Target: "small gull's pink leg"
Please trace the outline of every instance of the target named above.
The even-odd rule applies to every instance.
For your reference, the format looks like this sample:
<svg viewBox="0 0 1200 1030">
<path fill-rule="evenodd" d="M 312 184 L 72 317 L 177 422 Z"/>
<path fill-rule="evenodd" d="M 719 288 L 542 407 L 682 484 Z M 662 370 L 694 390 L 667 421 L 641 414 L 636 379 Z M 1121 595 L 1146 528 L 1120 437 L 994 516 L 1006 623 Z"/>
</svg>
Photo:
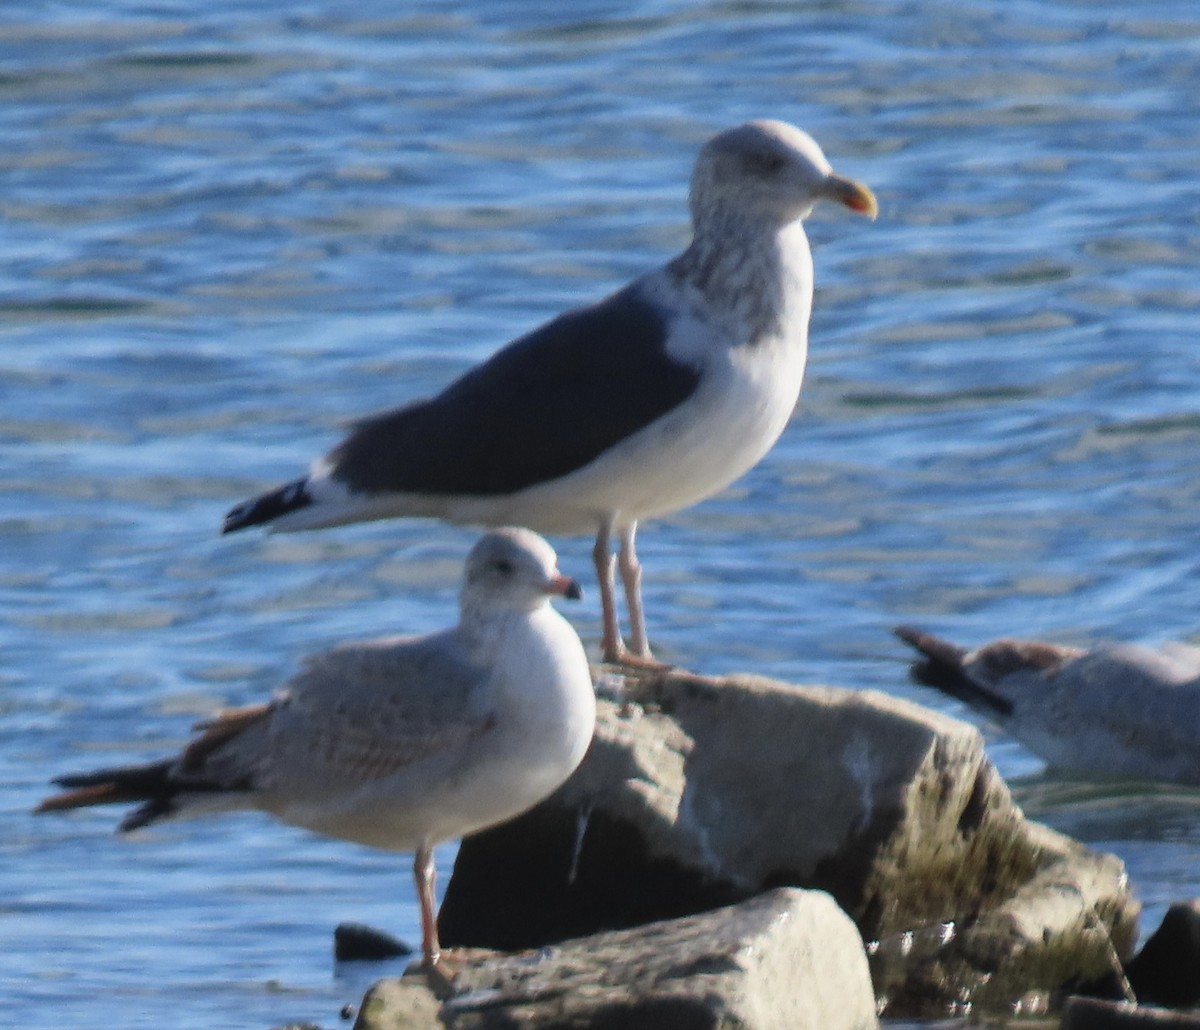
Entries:
<svg viewBox="0 0 1200 1030">
<path fill-rule="evenodd" d="M 422 936 L 423 963 L 426 969 L 433 969 L 437 964 L 441 956 L 437 930 L 435 885 L 436 875 L 432 846 L 424 841 L 415 852 L 413 871 L 420 909 Z"/>
</svg>

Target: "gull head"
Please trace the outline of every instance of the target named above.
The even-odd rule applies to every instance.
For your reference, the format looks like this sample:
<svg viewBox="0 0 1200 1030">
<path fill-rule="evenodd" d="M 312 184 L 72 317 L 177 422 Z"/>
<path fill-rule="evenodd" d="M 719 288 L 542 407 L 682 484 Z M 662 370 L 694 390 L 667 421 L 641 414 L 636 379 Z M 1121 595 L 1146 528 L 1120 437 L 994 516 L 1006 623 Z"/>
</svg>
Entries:
<svg viewBox="0 0 1200 1030">
<path fill-rule="evenodd" d="M 690 204 L 694 223 L 698 228 L 716 216 L 783 226 L 807 215 L 819 199 L 831 200 L 874 219 L 879 209 L 873 193 L 866 185 L 835 173 L 817 143 L 804 131 L 779 120 L 756 120 L 724 131 L 707 141 L 697 158 L 690 185 Z"/>
<path fill-rule="evenodd" d="M 502 611 L 531 611 L 545 604 L 552 595 L 578 600 L 582 595 L 579 583 L 559 573 L 554 549 L 538 534 L 522 528 L 504 528 L 488 532 L 473 546 L 466 561 L 462 594 L 463 609 Z"/>
</svg>

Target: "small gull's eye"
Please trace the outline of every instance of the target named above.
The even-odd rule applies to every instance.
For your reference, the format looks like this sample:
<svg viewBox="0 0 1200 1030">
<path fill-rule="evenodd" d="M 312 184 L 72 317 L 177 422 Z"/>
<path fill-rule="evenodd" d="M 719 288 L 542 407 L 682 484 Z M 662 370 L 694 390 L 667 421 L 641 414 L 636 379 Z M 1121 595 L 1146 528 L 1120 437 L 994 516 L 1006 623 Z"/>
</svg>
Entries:
<svg viewBox="0 0 1200 1030">
<path fill-rule="evenodd" d="M 776 174 L 785 166 L 786 160 L 783 155 L 775 152 L 759 152 L 745 155 L 745 160 L 747 167 L 753 173 L 765 176 Z"/>
<path fill-rule="evenodd" d="M 492 564 L 493 569 L 500 574 L 507 576 L 512 574 L 515 570 L 512 562 L 506 559 L 496 559 Z"/>
</svg>

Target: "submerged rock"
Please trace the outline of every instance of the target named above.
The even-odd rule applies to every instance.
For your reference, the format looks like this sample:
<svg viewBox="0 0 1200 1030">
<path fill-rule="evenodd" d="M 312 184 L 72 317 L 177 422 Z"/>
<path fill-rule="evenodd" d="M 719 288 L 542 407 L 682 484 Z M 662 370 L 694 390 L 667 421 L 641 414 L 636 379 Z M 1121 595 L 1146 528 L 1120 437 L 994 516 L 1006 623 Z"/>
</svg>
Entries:
<svg viewBox="0 0 1200 1030">
<path fill-rule="evenodd" d="M 1005 1009 L 1022 996 L 1101 976 L 1133 943 L 1137 914 L 1120 861 L 1025 820 L 987 756 L 975 727 L 885 694 L 789 685 L 756 677 L 704 678 L 675 672 L 643 683 L 637 703 L 601 701 L 596 738 L 581 768 L 556 794 L 520 819 L 463 841 L 439 921 L 443 943 L 512 949 L 535 947 L 574 937 L 712 909 L 785 884 L 829 891 L 876 948 L 876 989 L 889 1015 L 933 1015 L 971 1004 Z M 924 951 L 905 945 L 915 940 L 934 941 Z"/>
<path fill-rule="evenodd" d="M 334 953 L 336 961 L 374 961 L 409 955 L 413 951 L 412 947 L 388 933 L 360 923 L 341 923 L 334 930 Z"/>
<path fill-rule="evenodd" d="M 780 888 L 732 907 L 634 929 L 598 934 L 532 953 L 501 955 L 469 961 L 454 980 L 453 991 L 437 1011 L 422 975 L 378 983 L 364 1001 L 356 1030 L 394 1030 L 421 1025 L 470 1030 L 505 1027 L 532 1030 L 567 1027 L 621 1030 L 713 1030 L 723 1027 L 745 1030 L 870 1030 L 877 1026 L 870 976 L 857 932 L 852 922 L 825 893 Z"/>
</svg>

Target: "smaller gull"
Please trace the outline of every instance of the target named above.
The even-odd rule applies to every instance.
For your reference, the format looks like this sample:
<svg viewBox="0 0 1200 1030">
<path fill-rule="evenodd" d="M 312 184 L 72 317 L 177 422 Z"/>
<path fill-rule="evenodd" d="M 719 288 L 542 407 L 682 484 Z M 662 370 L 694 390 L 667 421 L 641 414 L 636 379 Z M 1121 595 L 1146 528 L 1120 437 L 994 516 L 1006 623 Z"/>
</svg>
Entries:
<svg viewBox="0 0 1200 1030">
<path fill-rule="evenodd" d="M 1126 644 L 1106 645 L 1087 650 L 1038 641 L 999 639 L 970 651 L 912 627 L 899 627 L 895 634 L 923 655 L 912 667 L 912 678 L 964 702 L 1016 738 L 1054 770 L 1097 777 L 1152 780 L 1200 786 L 1200 647 L 1168 642 L 1155 648 Z"/>
<path fill-rule="evenodd" d="M 553 792 L 577 767 L 591 741 L 595 717 L 595 698 L 585 653 L 576 632 L 548 603 L 549 596 L 580 597 L 578 583 L 558 573 L 555 553 L 546 541 L 526 529 L 503 529 L 485 535 L 472 549 L 466 564 L 457 626 L 425 637 L 394 637 L 339 646 L 314 655 L 269 703 L 223 711 L 197 728 L 204 731 L 176 757 L 154 763 L 62 777 L 54 782 L 68 790 L 42 801 L 40 812 L 111 803 L 141 803 L 119 826 L 126 832 L 166 818 L 254 808 L 321 834 L 392 851 L 414 851 L 414 876 L 420 905 L 425 965 L 433 968 L 439 959 L 435 904 L 433 846 L 515 817 Z"/>
<path fill-rule="evenodd" d="M 639 522 L 693 505 L 725 488 L 759 461 L 780 437 L 796 405 L 804 375 L 813 287 L 812 259 L 802 221 L 819 201 L 831 201 L 873 218 L 878 204 L 867 186 L 835 173 L 814 139 L 788 123 L 764 119 L 716 134 L 699 152 L 690 181 L 692 241 L 680 255 L 595 304 L 567 312 L 502 348 L 437 394 L 361 421 L 308 475 L 235 506 L 225 517 L 223 533 L 263 523 L 285 532 L 402 516 L 433 517 L 460 524 L 519 524 L 544 533 L 595 534 L 594 552 L 603 620 L 602 651 L 607 661 L 652 664 L 644 617 L 635 536 Z M 618 567 L 628 606 L 631 647 L 622 642 L 615 600 Z M 610 541 L 616 537 L 620 558 L 614 563 Z"/>
</svg>

